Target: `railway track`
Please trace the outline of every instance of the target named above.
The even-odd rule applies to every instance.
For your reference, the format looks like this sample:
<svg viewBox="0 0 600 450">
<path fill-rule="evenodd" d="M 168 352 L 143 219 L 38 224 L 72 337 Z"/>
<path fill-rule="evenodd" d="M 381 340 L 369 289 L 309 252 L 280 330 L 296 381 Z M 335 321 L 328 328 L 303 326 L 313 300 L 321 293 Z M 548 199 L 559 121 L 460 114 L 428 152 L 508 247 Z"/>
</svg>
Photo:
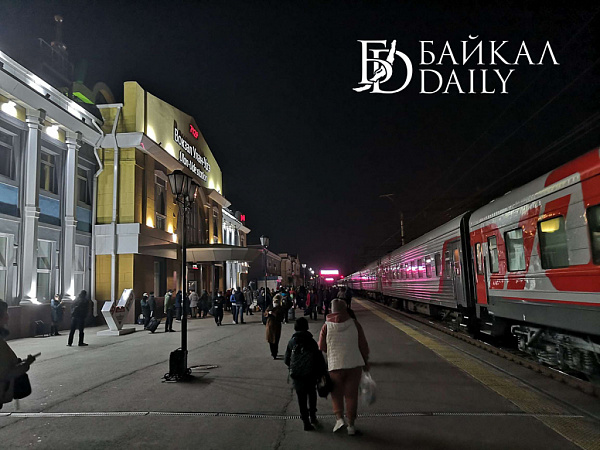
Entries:
<svg viewBox="0 0 600 450">
<path fill-rule="evenodd" d="M 506 349 L 494 346 L 488 342 L 483 341 L 472 337 L 461 331 L 456 331 L 451 329 L 443 323 L 438 322 L 434 322 L 434 319 L 428 316 L 421 316 L 416 313 L 410 313 L 400 310 L 394 308 L 364 297 L 359 297 L 364 301 L 395 314 L 420 323 L 484 350 L 520 365 L 570 386 L 596 398 L 600 398 L 600 385 L 576 377 L 550 367 L 544 365 L 532 359 L 515 349 Z"/>
</svg>

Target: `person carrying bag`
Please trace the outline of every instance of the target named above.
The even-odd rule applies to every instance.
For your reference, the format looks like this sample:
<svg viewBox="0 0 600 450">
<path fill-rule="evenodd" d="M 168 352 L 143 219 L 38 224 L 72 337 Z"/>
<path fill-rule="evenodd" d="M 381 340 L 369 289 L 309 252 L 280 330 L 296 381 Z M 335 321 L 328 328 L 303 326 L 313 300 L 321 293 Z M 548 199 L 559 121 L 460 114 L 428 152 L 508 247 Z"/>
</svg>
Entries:
<svg viewBox="0 0 600 450">
<path fill-rule="evenodd" d="M 17 357 L 5 340 L 6 337 L 9 333 L 6 327 L 9 319 L 7 302 L 0 300 L 0 410 L 4 403 L 8 403 L 16 399 L 24 398 L 31 394 L 31 387 L 27 372 L 38 355 L 28 355 L 27 359 L 24 361 Z"/>
</svg>

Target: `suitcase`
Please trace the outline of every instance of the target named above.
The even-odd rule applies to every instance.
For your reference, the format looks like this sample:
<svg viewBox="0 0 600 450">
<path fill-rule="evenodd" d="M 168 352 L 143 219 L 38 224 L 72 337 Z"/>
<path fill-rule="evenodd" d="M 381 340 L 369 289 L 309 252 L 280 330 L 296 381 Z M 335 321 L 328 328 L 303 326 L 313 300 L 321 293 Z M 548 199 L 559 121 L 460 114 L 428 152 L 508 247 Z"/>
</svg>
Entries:
<svg viewBox="0 0 600 450">
<path fill-rule="evenodd" d="M 294 321 L 295 319 L 295 310 L 294 308 L 290 308 L 288 311 L 288 321 Z"/>
<path fill-rule="evenodd" d="M 157 317 L 152 317 L 146 329 L 152 333 L 154 333 L 160 324 L 161 322 L 161 320 L 156 318 Z"/>
</svg>

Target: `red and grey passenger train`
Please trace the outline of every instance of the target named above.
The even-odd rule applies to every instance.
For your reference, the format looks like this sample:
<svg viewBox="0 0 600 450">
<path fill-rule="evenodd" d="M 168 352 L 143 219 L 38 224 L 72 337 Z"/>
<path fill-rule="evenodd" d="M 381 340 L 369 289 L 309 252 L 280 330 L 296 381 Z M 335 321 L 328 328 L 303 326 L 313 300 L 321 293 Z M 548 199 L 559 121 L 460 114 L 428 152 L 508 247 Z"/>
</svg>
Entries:
<svg viewBox="0 0 600 450">
<path fill-rule="evenodd" d="M 476 210 L 461 215 L 383 257 L 344 279 L 344 283 L 353 289 L 387 302 L 394 301 L 404 309 L 432 315 L 456 316 L 473 331 L 498 336 L 512 334 L 518 342 L 518 347 L 550 365 L 583 373 L 593 378 L 600 377 L 600 147 Z"/>
</svg>

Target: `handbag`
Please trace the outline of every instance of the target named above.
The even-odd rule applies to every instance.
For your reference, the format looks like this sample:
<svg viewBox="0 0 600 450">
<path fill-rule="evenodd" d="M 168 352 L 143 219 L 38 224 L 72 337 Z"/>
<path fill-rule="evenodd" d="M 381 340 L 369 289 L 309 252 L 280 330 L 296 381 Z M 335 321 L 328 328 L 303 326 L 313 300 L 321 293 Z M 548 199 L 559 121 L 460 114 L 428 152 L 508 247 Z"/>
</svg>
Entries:
<svg viewBox="0 0 600 450">
<path fill-rule="evenodd" d="M 333 383 L 327 371 L 317 380 L 317 390 L 319 397 L 323 398 L 327 398 L 327 397 L 332 391 L 333 387 Z"/>
<path fill-rule="evenodd" d="M 13 395 L 14 399 L 21 399 L 29 396 L 32 392 L 30 381 L 28 375 L 25 373 L 15 378 L 14 383 L 14 393 Z"/>
</svg>

